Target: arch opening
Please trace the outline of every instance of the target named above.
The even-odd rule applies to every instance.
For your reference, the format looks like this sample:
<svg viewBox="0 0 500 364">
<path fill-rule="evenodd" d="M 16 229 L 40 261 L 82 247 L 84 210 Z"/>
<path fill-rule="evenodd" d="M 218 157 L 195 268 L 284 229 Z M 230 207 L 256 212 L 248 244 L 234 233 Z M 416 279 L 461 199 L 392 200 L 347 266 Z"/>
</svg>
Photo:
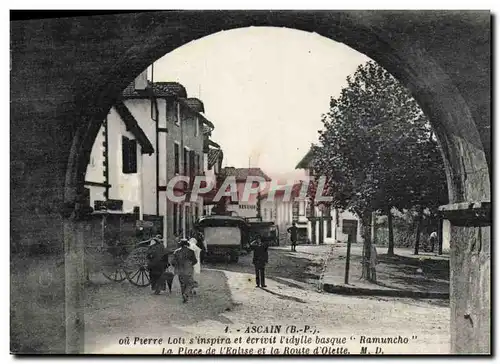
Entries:
<svg viewBox="0 0 500 364">
<path fill-rule="evenodd" d="M 27 207 L 35 203 L 54 206 L 63 201 L 71 212 L 84 184 L 85 170 L 89 162 L 90 151 L 102 121 L 124 88 L 146 67 L 161 56 L 189 42 L 220 31 L 255 26 L 285 27 L 315 33 L 342 43 L 367 55 L 391 73 L 410 90 L 432 123 L 442 147 L 447 174 L 450 201 L 461 215 L 475 202 L 490 202 L 491 163 L 489 65 L 489 14 L 437 12 L 237 12 L 171 12 L 143 13 L 84 18 L 75 23 L 70 19 L 12 24 L 13 51 L 11 120 L 27 138 L 14 139 L 13 148 L 20 150 L 14 161 L 16 183 L 10 193 L 20 200 L 11 226 L 22 236 L 31 236 L 24 231 L 25 221 L 33 221 L 33 227 L 54 225 L 55 240 L 64 241 L 70 257 L 72 244 L 77 241 L 76 224 L 65 215 L 61 220 L 57 208 L 48 209 L 47 217 L 40 211 Z M 489 287 L 489 221 L 478 227 L 476 217 L 458 218 L 453 222 L 452 287 L 452 351 L 473 353 L 489 351 Z M 70 287 L 74 267 L 68 259 L 67 264 L 66 287 Z M 64 239 L 58 230 L 63 221 L 65 226 Z M 464 315 L 468 315 L 475 324 L 472 328 Z M 51 65 L 49 73 L 41 65 Z M 27 98 L 26 93 L 39 97 Z M 31 170 L 30 176 L 22 171 Z M 47 136 L 43 141 L 40 132 Z M 478 309 L 471 313 L 470 307 Z"/>
<path fill-rule="evenodd" d="M 368 56 L 379 64 L 410 90 L 424 112 L 429 118 L 441 145 L 447 178 L 450 202 L 477 201 L 489 201 L 489 169 L 477 128 L 466 103 L 460 93 L 446 74 L 425 50 L 412 46 L 401 51 L 382 39 L 382 35 L 372 29 L 368 30 L 362 24 L 355 27 L 352 23 L 347 26 L 345 22 L 340 25 L 331 22 L 331 29 L 325 30 L 323 25 L 316 28 L 298 26 L 293 29 L 316 33 L 328 39 L 342 43 Z M 125 87 L 143 70 L 163 56 L 191 42 L 204 39 L 218 32 L 203 35 L 195 30 L 186 35 L 177 38 L 175 42 L 167 42 L 161 37 L 151 37 L 153 41 L 130 47 L 122 58 L 115 62 L 104 83 L 96 82 L 94 91 L 87 94 L 84 105 L 93 112 L 87 121 L 84 116 L 83 128 L 74 140 L 75 148 L 70 159 L 66 183 L 66 201 L 73 200 L 83 185 L 86 167 L 89 161 L 90 151 L 102 121 Z M 162 33 L 162 26 L 158 26 L 154 31 Z M 245 27 L 235 26 L 230 29 L 244 29 Z"/>
</svg>

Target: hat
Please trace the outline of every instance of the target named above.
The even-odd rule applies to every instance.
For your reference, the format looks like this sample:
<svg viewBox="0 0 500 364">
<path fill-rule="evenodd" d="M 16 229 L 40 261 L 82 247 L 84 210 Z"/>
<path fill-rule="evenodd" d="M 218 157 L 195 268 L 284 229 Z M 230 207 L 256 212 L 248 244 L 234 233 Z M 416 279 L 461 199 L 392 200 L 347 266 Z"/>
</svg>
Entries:
<svg viewBox="0 0 500 364">
<path fill-rule="evenodd" d="M 189 243 L 187 239 L 183 238 L 184 239 L 180 239 L 178 242 L 178 244 L 182 246 L 186 246 L 190 244 Z"/>
<path fill-rule="evenodd" d="M 150 242 L 150 246 L 155 244 L 156 243 L 161 243 L 163 240 L 161 235 L 157 235 L 151 239 Z"/>
</svg>

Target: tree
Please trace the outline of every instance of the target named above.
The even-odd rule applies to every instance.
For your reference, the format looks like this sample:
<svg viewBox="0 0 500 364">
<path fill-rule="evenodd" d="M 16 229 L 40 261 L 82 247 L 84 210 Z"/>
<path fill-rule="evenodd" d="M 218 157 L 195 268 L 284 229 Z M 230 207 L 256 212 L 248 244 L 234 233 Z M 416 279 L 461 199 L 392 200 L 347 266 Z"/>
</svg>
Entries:
<svg viewBox="0 0 500 364">
<path fill-rule="evenodd" d="M 323 118 L 324 129 L 320 133 L 320 145 L 316 146 L 313 161 L 315 170 L 321 175 L 326 175 L 329 179 L 329 194 L 334 197 L 333 203 L 336 207 L 353 211 L 360 216 L 364 226 L 365 258 L 369 260 L 371 213 L 377 211 L 388 214 L 389 225 L 393 225 L 390 211 L 395 208 L 399 210 L 408 209 L 416 205 L 432 209 L 446 202 L 446 183 L 443 164 L 437 141 L 432 131 L 429 121 L 409 92 L 402 86 L 385 70 L 372 61 L 359 66 L 354 75 L 347 78 L 347 85 L 341 92 L 339 97 L 331 99 L 329 112 Z M 392 254 L 394 242 L 390 241 L 388 254 Z M 369 278 L 368 266 L 366 266 L 366 278 Z"/>
</svg>

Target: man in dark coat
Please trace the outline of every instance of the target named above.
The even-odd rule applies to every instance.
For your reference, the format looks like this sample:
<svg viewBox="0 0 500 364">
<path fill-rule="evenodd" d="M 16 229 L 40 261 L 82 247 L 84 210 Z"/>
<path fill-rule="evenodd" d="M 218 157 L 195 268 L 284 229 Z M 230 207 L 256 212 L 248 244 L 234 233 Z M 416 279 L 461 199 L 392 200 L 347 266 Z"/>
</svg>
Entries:
<svg viewBox="0 0 500 364">
<path fill-rule="evenodd" d="M 173 256 L 172 264 L 175 269 L 175 273 L 178 277 L 181 288 L 181 292 L 184 304 L 188 301 L 188 297 L 192 294 L 192 292 L 194 285 L 193 277 L 194 273 L 194 265 L 198 263 L 194 251 L 189 248 L 189 243 L 187 239 L 181 239 L 179 242 L 180 248 L 174 251 Z"/>
<path fill-rule="evenodd" d="M 147 259 L 148 268 L 150 277 L 151 288 L 156 295 L 160 294 L 160 290 L 166 290 L 166 283 L 163 275 L 166 269 L 169 265 L 168 260 L 168 255 L 162 241 L 161 236 L 157 236 L 152 239 L 146 255 Z M 171 290 L 171 281 L 169 287 Z"/>
<path fill-rule="evenodd" d="M 267 287 L 265 283 L 265 267 L 268 262 L 268 243 L 262 242 L 261 238 L 258 234 L 255 239 L 251 244 L 251 247 L 253 251 L 253 263 L 255 268 L 256 280 L 256 287 Z"/>
<path fill-rule="evenodd" d="M 296 224 L 294 221 L 292 224 L 292 227 L 288 228 L 287 231 L 290 235 L 291 245 L 291 249 L 292 251 L 296 251 L 297 235 L 297 229 Z"/>
</svg>

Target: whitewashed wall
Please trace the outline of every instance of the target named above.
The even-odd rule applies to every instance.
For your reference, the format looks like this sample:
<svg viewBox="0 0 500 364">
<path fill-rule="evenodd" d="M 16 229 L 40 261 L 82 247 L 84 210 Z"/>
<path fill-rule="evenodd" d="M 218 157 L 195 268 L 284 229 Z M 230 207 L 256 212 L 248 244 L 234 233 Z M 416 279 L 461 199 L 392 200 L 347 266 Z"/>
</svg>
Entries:
<svg viewBox="0 0 500 364">
<path fill-rule="evenodd" d="M 151 117 L 151 104 L 150 100 L 144 99 L 131 99 L 124 102 L 127 107 L 138 123 L 155 149 L 155 153 L 150 156 L 146 154 L 140 155 L 140 148 L 138 155 L 142 156 L 142 196 L 143 200 L 144 214 L 152 215 L 156 215 L 156 198 L 157 194 L 156 183 L 156 152 L 156 122 Z M 159 115 L 158 117 L 159 127 L 165 127 L 165 100 L 157 99 Z M 159 161 L 161 166 L 162 160 L 166 166 L 166 151 L 163 151 L 163 157 L 160 153 Z M 167 133 L 159 133 L 162 135 Z M 125 128 L 122 122 L 122 127 Z"/>
<path fill-rule="evenodd" d="M 109 192 L 109 199 L 123 200 L 123 213 L 132 213 L 135 206 L 139 206 L 143 198 L 143 214 L 156 214 L 156 155 L 142 155 L 139 143 L 137 148 L 138 162 L 138 172 L 142 172 L 142 182 L 139 173 L 127 174 L 122 173 L 122 135 L 130 139 L 135 139 L 134 135 L 126 130 L 126 126 L 113 107 L 108 114 L 107 120 L 108 138 L 108 155 L 109 163 L 108 170 L 110 187 Z M 155 122 L 151 119 L 150 100 L 126 100 L 125 104 L 147 136 L 152 144 L 156 148 L 156 129 Z M 87 168 L 86 181 L 105 183 L 104 170 L 105 151 L 103 146 L 104 138 L 104 127 L 101 127 L 93 146 L 90 163 Z M 87 186 L 90 190 L 92 207 L 95 200 L 105 200 L 104 192 L 106 188 L 97 186 Z"/>
<path fill-rule="evenodd" d="M 111 186 L 109 190 L 109 199 L 123 200 L 123 207 L 122 211 L 125 213 L 132 213 L 135 206 L 140 206 L 140 193 L 139 189 L 140 185 L 139 178 L 137 173 L 131 174 L 126 174 L 122 173 L 122 135 L 130 139 L 135 139 L 134 135 L 126 130 L 126 128 L 120 117 L 113 107 L 108 115 L 108 143 L 109 147 L 108 151 L 109 167 L 108 171 L 109 175 L 109 182 Z M 137 149 L 138 155 L 140 155 L 140 147 L 138 144 Z"/>
<path fill-rule="evenodd" d="M 85 181 L 101 183 L 105 183 L 104 160 L 105 162 L 105 148 L 103 144 L 105 141 L 105 130 L 104 126 L 101 126 L 94 142 L 91 153 L 89 164 L 86 171 Z M 94 204 L 94 201 L 98 200 L 102 201 L 105 200 L 105 187 L 93 186 L 86 186 L 90 192 L 90 203 L 93 208 Z"/>
<path fill-rule="evenodd" d="M 443 252 L 449 253 L 450 249 L 450 233 L 451 225 L 450 221 L 445 219 L 443 222 L 442 235 L 443 233 L 442 240 L 442 246 Z"/>
</svg>

